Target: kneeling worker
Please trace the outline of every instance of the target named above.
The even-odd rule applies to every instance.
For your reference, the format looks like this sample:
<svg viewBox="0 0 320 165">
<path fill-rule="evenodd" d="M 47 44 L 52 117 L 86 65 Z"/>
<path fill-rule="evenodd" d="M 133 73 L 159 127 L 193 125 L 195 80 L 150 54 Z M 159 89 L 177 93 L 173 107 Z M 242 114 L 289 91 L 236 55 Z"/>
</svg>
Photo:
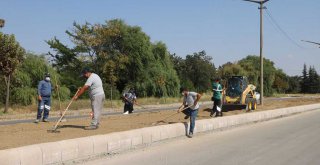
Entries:
<svg viewBox="0 0 320 165">
<path fill-rule="evenodd" d="M 81 88 L 79 92 L 73 99 L 76 100 L 80 96 L 88 89 L 89 89 L 89 93 L 90 97 L 92 110 L 93 114 L 92 120 L 90 126 L 84 128 L 87 130 L 93 130 L 98 128 L 102 111 L 103 109 L 103 105 L 105 98 L 104 89 L 103 91 L 102 81 L 100 77 L 96 74 L 91 72 L 90 69 L 86 68 L 84 70 L 83 68 L 82 75 L 83 77 L 87 78 L 87 80 L 83 87 Z"/>
</svg>

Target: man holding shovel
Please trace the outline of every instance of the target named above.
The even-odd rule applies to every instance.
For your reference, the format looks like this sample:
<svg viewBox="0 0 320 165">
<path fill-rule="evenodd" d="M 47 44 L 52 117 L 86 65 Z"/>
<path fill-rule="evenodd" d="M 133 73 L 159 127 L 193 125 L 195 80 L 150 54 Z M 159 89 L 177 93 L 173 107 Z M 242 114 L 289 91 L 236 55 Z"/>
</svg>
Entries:
<svg viewBox="0 0 320 165">
<path fill-rule="evenodd" d="M 89 68 L 84 68 L 82 71 L 82 76 L 86 78 L 87 78 L 87 80 L 85 84 L 80 90 L 73 98 L 75 100 L 77 100 L 79 96 L 81 96 L 85 91 L 89 89 L 89 93 L 90 97 L 92 110 L 93 114 L 92 121 L 90 125 L 90 126 L 84 128 L 87 130 L 94 130 L 98 128 L 101 115 L 103 109 L 103 105 L 105 98 L 104 89 L 103 91 L 102 81 L 100 77 L 97 74 L 93 73 L 92 72 Z"/>
<path fill-rule="evenodd" d="M 185 107 L 189 107 L 185 110 L 188 116 L 190 116 L 190 127 L 188 137 L 192 138 L 195 125 L 195 121 L 198 113 L 199 107 L 198 101 L 200 100 L 201 96 L 201 94 L 194 92 L 189 91 L 186 87 L 184 90 L 183 88 L 183 96 L 184 96 L 182 105 L 179 108 L 178 112 L 180 112 L 181 108 Z"/>
</svg>

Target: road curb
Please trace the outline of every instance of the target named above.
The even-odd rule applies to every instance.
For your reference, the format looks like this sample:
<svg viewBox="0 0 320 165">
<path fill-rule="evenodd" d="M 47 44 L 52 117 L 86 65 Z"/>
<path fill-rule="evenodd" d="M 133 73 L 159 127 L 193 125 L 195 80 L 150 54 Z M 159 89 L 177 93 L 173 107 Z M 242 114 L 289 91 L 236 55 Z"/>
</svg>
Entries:
<svg viewBox="0 0 320 165">
<path fill-rule="evenodd" d="M 175 123 L 177 124 L 162 125 L 120 132 L 106 134 L 59 141 L 55 142 L 45 143 L 3 150 L 0 150 L 0 159 L 1 165 L 28 165 L 61 164 L 64 162 L 68 162 L 79 159 L 89 158 L 97 155 L 118 153 L 118 152 L 132 149 L 141 146 L 146 146 L 153 143 L 178 137 L 185 136 L 188 128 L 188 123 Z M 212 131 L 219 129 L 223 129 L 256 122 L 264 121 L 313 110 L 320 109 L 320 104 L 310 104 L 312 105 L 307 105 L 257 112 L 230 116 L 226 116 L 221 118 L 205 119 L 196 121 L 195 133 L 198 133 Z"/>
</svg>

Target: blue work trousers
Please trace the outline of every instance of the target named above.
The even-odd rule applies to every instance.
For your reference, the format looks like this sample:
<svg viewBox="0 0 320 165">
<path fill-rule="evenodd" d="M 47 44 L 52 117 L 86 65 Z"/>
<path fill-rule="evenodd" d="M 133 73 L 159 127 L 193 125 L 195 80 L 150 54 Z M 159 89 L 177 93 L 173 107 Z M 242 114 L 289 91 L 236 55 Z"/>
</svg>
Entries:
<svg viewBox="0 0 320 165">
<path fill-rule="evenodd" d="M 198 114 L 198 109 L 194 109 L 194 110 L 190 108 L 189 109 L 188 107 L 187 112 L 190 117 L 190 126 L 189 133 L 193 133 L 195 125 L 195 121 Z"/>
<path fill-rule="evenodd" d="M 51 98 L 49 97 L 42 97 L 42 98 L 41 102 L 39 99 L 38 104 L 38 108 L 37 119 L 39 119 L 40 120 L 42 116 L 42 111 L 43 113 L 43 119 L 47 119 L 49 115 L 49 113 L 51 106 Z"/>
</svg>

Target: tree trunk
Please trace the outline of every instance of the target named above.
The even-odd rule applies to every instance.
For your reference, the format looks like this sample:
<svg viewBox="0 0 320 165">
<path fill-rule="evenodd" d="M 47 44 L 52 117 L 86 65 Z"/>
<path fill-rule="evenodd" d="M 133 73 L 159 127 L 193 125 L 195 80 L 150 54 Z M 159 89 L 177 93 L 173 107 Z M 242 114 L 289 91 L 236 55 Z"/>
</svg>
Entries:
<svg viewBox="0 0 320 165">
<path fill-rule="evenodd" d="M 6 80 L 5 79 L 7 88 L 6 94 L 6 98 L 5 105 L 4 113 L 7 113 L 8 112 L 9 104 L 10 89 L 10 82 L 11 76 L 10 74 Z"/>
</svg>

